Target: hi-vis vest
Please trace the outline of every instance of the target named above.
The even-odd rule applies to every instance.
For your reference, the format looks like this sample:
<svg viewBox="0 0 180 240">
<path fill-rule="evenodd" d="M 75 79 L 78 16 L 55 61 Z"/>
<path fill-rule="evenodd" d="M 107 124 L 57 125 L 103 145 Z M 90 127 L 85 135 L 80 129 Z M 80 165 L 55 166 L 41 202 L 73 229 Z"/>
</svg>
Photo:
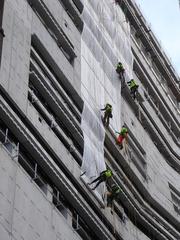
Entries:
<svg viewBox="0 0 180 240">
<path fill-rule="evenodd" d="M 138 86 L 135 81 L 136 80 L 131 80 L 129 84 L 130 88 L 132 88 L 136 86 Z"/>
<path fill-rule="evenodd" d="M 116 70 L 121 70 L 119 71 L 124 70 L 124 68 L 122 64 L 123 63 L 118 63 L 117 68 L 116 66 Z"/>
<path fill-rule="evenodd" d="M 110 104 L 106 104 L 106 108 L 105 106 L 107 112 L 112 112 L 112 106 Z"/>
<path fill-rule="evenodd" d="M 117 68 L 117 69 L 122 70 L 123 68 L 123 67 L 122 63 L 118 63 Z"/>
<path fill-rule="evenodd" d="M 108 171 L 104 171 L 106 172 L 104 173 L 107 178 L 111 177 L 112 175 L 112 171 L 110 170 L 106 170 Z"/>
</svg>

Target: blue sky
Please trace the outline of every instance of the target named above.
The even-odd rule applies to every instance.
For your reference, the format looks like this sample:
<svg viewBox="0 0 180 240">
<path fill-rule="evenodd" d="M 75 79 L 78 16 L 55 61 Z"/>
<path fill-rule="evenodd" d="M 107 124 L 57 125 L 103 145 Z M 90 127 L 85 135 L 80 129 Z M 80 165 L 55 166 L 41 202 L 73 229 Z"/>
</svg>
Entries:
<svg viewBox="0 0 180 240">
<path fill-rule="evenodd" d="M 162 46 L 166 53 L 168 57 L 170 57 L 172 64 L 175 68 L 180 77 L 180 10 L 178 0 L 136 0 L 137 4 L 140 5 L 140 9 L 141 9 L 146 20 L 151 24 L 151 28 L 155 34 L 156 36 L 160 41 Z"/>
</svg>

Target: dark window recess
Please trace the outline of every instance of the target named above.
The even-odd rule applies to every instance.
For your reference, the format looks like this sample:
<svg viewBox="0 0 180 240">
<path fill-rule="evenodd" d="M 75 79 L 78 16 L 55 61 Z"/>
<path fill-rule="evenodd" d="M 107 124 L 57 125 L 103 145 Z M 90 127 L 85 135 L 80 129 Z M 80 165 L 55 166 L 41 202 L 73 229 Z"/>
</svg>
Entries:
<svg viewBox="0 0 180 240">
<path fill-rule="evenodd" d="M 64 55 L 68 60 L 72 65 L 76 56 L 76 55 L 74 51 L 74 47 L 73 45 L 58 23 L 49 10 L 46 5 L 42 2 L 38 0 L 29 0 L 29 2 L 33 3 L 31 6 L 35 11 L 40 20 L 56 43 L 61 50 Z"/>
<path fill-rule="evenodd" d="M 28 92 L 28 99 L 32 104 L 39 114 L 39 118 L 38 119 L 40 123 L 43 123 L 43 119 L 50 127 L 51 123 L 49 119 L 42 109 L 40 108 L 37 102 L 39 101 L 39 99 L 35 100 L 34 101 L 34 96 L 33 98 L 30 92 Z"/>
<path fill-rule="evenodd" d="M 83 5 L 81 1 L 82 0 L 72 0 L 74 4 L 80 13 L 82 13 L 83 9 Z"/>
<path fill-rule="evenodd" d="M 143 154 L 141 157 L 137 155 L 135 150 L 129 146 L 129 153 L 131 161 L 133 161 L 133 162 L 137 168 L 144 178 L 146 178 L 146 164 L 145 159 L 143 162 Z"/>
<path fill-rule="evenodd" d="M 172 134 L 173 132 L 172 136 L 174 135 L 176 139 L 176 141 L 179 135 L 179 131 L 174 130 L 175 128 L 177 129 L 173 122 L 171 128 L 168 127 L 168 122 L 170 122 L 171 121 L 169 111 L 170 110 L 171 111 L 168 105 L 163 105 L 159 100 L 157 96 L 152 88 L 152 86 L 148 85 L 148 83 L 145 78 L 143 73 L 140 69 L 136 61 L 134 61 L 133 70 L 136 76 L 144 86 L 144 94 L 147 99 L 148 99 L 149 103 L 153 109 L 154 109 L 158 116 L 161 121 L 168 131 L 171 129 Z M 177 104 L 177 100 L 175 97 L 174 100 L 171 100 L 176 104 Z M 169 97 L 171 96 L 171 99 L 173 99 L 173 94 L 171 91 L 171 95 L 169 93 Z M 165 82 L 164 78 L 161 75 L 161 79 Z M 176 121 L 176 118 L 173 119 Z M 167 83 L 164 84 L 167 85 Z M 169 110 L 167 110 L 168 108 Z"/>
<path fill-rule="evenodd" d="M 43 123 L 44 120 L 57 137 L 64 145 L 68 150 L 70 148 L 68 139 L 73 139 L 73 134 L 72 136 L 71 132 L 63 122 L 59 120 L 56 114 L 51 108 L 37 88 L 33 85 L 33 80 L 32 82 L 30 77 L 29 84 L 28 99 L 39 114 L 39 122 Z M 74 147 L 78 150 L 80 154 L 82 154 L 82 150 L 78 144 L 78 142 L 77 141 L 73 141 L 73 143 Z M 59 131 L 57 127 L 59 127 L 63 132 L 66 136 L 67 138 L 64 137 Z M 79 159 L 76 155 L 73 155 L 76 161 L 80 164 Z"/>
<path fill-rule="evenodd" d="M 59 133 L 59 132 L 56 128 L 52 127 L 58 125 L 61 129 L 66 134 L 67 138 L 73 139 L 74 138 L 71 132 L 67 126 L 65 122 L 59 120 L 57 114 L 48 103 L 44 97 L 42 93 L 42 89 L 35 84 L 35 80 L 30 73 L 29 82 L 28 100 L 32 103 L 32 104 L 40 115 L 39 120 L 41 123 L 42 121 L 41 117 L 43 118 L 56 135 L 64 144 L 69 149 L 69 145 Z M 75 140 L 73 140 L 73 144 L 80 154 L 82 154 L 82 146 Z M 39 73 L 38 71 L 42 68 L 41 67 L 37 61 L 37 65 L 36 69 L 41 68 L 38 70 L 36 70 L 36 74 L 40 74 Z M 49 79 L 45 72 L 45 76 L 43 78 L 45 78 Z M 35 76 L 42 81 L 42 76 L 41 77 Z M 57 92 L 57 88 L 53 85 L 53 88 L 54 86 Z M 72 110 L 71 106 L 68 110 Z M 32 53 L 31 57 L 34 59 Z M 63 101 L 62 95 L 60 95 Z"/>
<path fill-rule="evenodd" d="M 0 67 L 1 65 L 1 57 L 2 53 L 3 39 L 5 37 L 3 28 L 2 27 L 3 14 L 4 8 L 4 0 L 1 0 L 0 3 Z"/>
<path fill-rule="evenodd" d="M 25 170 L 32 179 L 35 177 L 35 173 L 36 163 L 32 158 L 33 157 L 27 156 L 27 152 L 25 155 L 22 151 L 22 149 L 19 154 L 18 162 L 20 163 L 20 164 Z"/>
<path fill-rule="evenodd" d="M 1 126 L 1 121 L 0 123 L 0 142 L 3 143 L 5 142 L 5 135 L 6 129 L 3 128 L 3 126 Z"/>
<path fill-rule="evenodd" d="M 49 114 L 53 115 L 53 111 L 52 113 L 51 109 L 45 99 L 40 93 L 33 85 L 33 83 L 31 83 L 31 79 L 29 79 L 29 89 L 30 89 L 32 90 L 34 94 L 36 99 L 34 100 L 32 96 L 34 96 L 30 94 L 30 91 L 29 94 L 28 93 L 30 99 L 28 99 L 32 101 L 32 102 L 37 100 L 37 101 L 39 100 L 46 110 L 47 110 Z"/>
<path fill-rule="evenodd" d="M 65 57 L 67 58 L 69 62 L 73 64 L 73 60 L 75 59 L 72 59 L 70 55 L 68 53 L 59 42 L 58 45 Z"/>
<path fill-rule="evenodd" d="M 145 180 L 146 178 L 146 169 L 147 171 L 146 162 L 146 153 L 141 145 L 137 140 L 134 135 L 129 129 L 128 147 L 129 153 L 129 157 L 130 159 L 134 164 L 144 178 Z"/>
<path fill-rule="evenodd" d="M 72 226 L 77 232 L 81 237 L 82 239 L 89 240 L 95 240 L 93 239 L 99 240 L 99 239 L 88 226 L 78 214 L 76 211 L 72 211 L 72 217 L 73 215 L 72 222 Z"/>
<path fill-rule="evenodd" d="M 56 207 L 67 220 L 68 216 L 69 214 L 70 216 L 70 210 L 68 209 L 72 208 L 70 206 L 63 195 L 62 194 L 57 188 L 54 188 L 53 191 L 53 203 Z"/>
<path fill-rule="evenodd" d="M 31 58 L 35 61 L 42 71 L 49 79 L 47 71 L 46 73 L 42 65 L 37 58 L 33 52 L 35 51 L 43 63 L 45 65 L 52 75 L 57 81 L 61 89 L 62 88 L 66 93 L 66 95 L 70 97 L 73 103 L 79 111 L 82 111 L 83 104 L 80 105 L 82 106 L 77 105 L 76 93 L 75 95 L 74 92 L 74 88 L 72 89 L 67 80 L 63 74 L 61 70 L 62 69 L 57 69 L 56 63 L 53 60 L 51 56 L 44 47 L 40 40 L 34 35 L 33 35 L 31 39 L 31 42 L 32 50 L 35 50 L 33 51 L 31 51 Z M 74 98 L 75 96 L 75 100 Z"/>
<path fill-rule="evenodd" d="M 30 71 L 33 72 L 33 71 L 37 73 L 38 74 L 37 72 L 41 73 L 45 76 L 46 80 L 47 81 L 48 81 L 55 91 L 59 97 L 61 100 L 62 98 L 62 102 L 66 103 L 66 105 L 75 118 L 80 122 L 80 118 L 78 114 L 77 116 L 77 112 L 78 110 L 75 111 L 76 108 L 75 103 L 71 98 L 71 94 L 68 94 L 67 90 L 62 87 L 61 81 L 59 78 L 59 76 L 57 77 L 54 72 L 50 65 L 47 63 L 42 55 L 41 56 L 33 46 L 31 49 L 31 56 Z M 48 69 L 48 72 L 45 70 Z M 37 69 L 38 67 L 38 71 Z M 73 104 L 73 108 L 72 106 Z"/>
<path fill-rule="evenodd" d="M 69 130 L 67 128 L 62 122 L 58 120 L 57 116 L 51 111 L 51 109 L 48 104 L 39 92 L 31 83 L 31 81 L 28 82 L 30 83 L 29 87 L 33 92 L 35 96 L 38 99 L 34 100 L 31 93 L 29 91 L 28 96 L 29 101 L 33 104 L 33 105 L 40 115 L 39 120 L 41 123 L 43 119 L 44 119 L 49 126 L 50 127 L 52 127 L 52 122 L 48 116 L 46 114 L 43 109 L 39 106 L 38 102 L 43 105 L 44 109 L 46 109 L 49 115 L 51 115 L 56 121 L 56 122 L 61 128 L 66 135 L 67 137 L 71 137 L 70 134 Z M 59 134 L 57 135 L 57 132 L 52 128 L 55 133 L 59 139 L 64 142 L 62 138 L 60 138 Z"/>
<path fill-rule="evenodd" d="M 180 215 L 180 193 L 173 185 L 169 183 L 169 185 L 171 196 L 174 209 L 177 214 Z"/>
<path fill-rule="evenodd" d="M 69 1 L 65 0 L 58 0 L 65 10 L 74 23 L 78 30 L 81 32 L 83 28 L 83 21 L 82 21 L 79 13 L 80 13 L 82 13 L 83 9 L 83 5 L 81 1 L 82 0 L 73 0 Z M 77 9 L 79 12 L 78 14 Z"/>
<path fill-rule="evenodd" d="M 18 144 L 18 140 L 16 138 L 7 127 L 0 119 L 0 142 L 2 142 L 4 146 L 8 151 L 10 154 L 14 154 L 11 156 L 15 156 L 16 154 Z"/>
</svg>

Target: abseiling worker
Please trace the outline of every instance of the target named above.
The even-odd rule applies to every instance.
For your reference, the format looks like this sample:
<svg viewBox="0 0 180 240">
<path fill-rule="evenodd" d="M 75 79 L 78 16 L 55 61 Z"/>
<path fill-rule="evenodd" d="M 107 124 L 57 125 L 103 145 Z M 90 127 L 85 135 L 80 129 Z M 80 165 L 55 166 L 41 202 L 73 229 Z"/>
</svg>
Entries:
<svg viewBox="0 0 180 240">
<path fill-rule="evenodd" d="M 136 83 L 134 79 L 132 79 L 128 82 L 127 83 L 130 88 L 130 93 L 134 100 L 136 99 L 136 97 L 138 90 L 139 85 Z"/>
<path fill-rule="evenodd" d="M 120 62 L 119 61 L 116 68 L 116 72 L 120 75 L 118 76 L 122 79 L 124 76 L 125 69 L 124 68 L 122 63 Z"/>
<path fill-rule="evenodd" d="M 98 177 L 95 179 L 90 183 L 87 184 L 90 185 L 96 182 L 97 182 L 97 183 L 94 188 L 91 189 L 94 190 L 98 187 L 100 183 L 108 181 L 113 175 L 112 171 L 109 169 L 106 170 L 101 172 L 99 177 Z"/>
<path fill-rule="evenodd" d="M 103 120 L 103 124 L 108 127 L 109 126 L 109 122 L 110 118 L 114 117 L 112 115 L 112 105 L 108 103 L 107 103 L 105 107 L 102 109 L 101 110 L 101 111 L 105 111 L 104 114 Z"/>
<path fill-rule="evenodd" d="M 111 207 L 112 208 L 114 200 L 117 200 L 119 195 L 122 191 L 120 187 L 121 186 L 119 186 L 115 184 L 113 184 L 110 191 L 108 192 L 107 193 L 107 207 Z"/>
<path fill-rule="evenodd" d="M 122 150 L 123 146 L 122 144 L 124 139 L 125 139 L 127 145 L 128 133 L 128 129 L 123 125 L 120 132 L 116 132 L 118 131 L 115 132 L 119 134 L 119 135 L 116 141 L 118 145 L 119 145 Z"/>
</svg>

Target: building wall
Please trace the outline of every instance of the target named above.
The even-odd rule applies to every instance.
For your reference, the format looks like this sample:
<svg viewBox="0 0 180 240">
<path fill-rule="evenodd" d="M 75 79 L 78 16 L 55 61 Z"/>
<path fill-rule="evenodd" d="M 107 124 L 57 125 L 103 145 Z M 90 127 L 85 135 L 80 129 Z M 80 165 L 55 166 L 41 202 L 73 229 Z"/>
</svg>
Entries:
<svg viewBox="0 0 180 240">
<path fill-rule="evenodd" d="M 67 222 L 63 215 L 53 206 L 52 201 L 52 196 L 49 191 L 47 195 L 40 190 L 34 182 L 14 160 L 13 162 L 9 153 L 1 146 L 1 192 L 1 238 L 5 240 L 6 239 L 75 239 L 81 239 L 77 234 Z"/>
<path fill-rule="evenodd" d="M 118 50 L 112 47 L 115 58 L 110 62 L 112 55 L 107 56 L 108 47 L 100 50 L 108 60 L 99 66 L 94 66 L 93 58 L 85 59 L 89 45 L 93 49 L 93 42 L 88 43 L 83 31 L 83 20 L 87 25 L 87 20 L 83 14 L 83 7 L 88 1 L 72 0 L 15 0 L 5 0 L 4 5 L 2 25 L 5 35 L 2 39 L 2 48 L 0 74 L 0 176 L 0 214 L 1 218 L 0 233 L 2 240 L 15 239 L 51 239 L 55 240 L 86 239 L 124 239 L 128 240 L 137 239 L 171 240 L 180 238 L 180 194 L 179 135 L 180 131 L 179 124 L 180 119 L 179 108 L 180 93 L 178 85 L 179 78 L 168 64 L 168 60 L 159 47 L 153 34 L 149 31 L 143 18 L 139 18 L 139 11 L 135 3 L 124 0 L 113 5 L 112 9 L 122 8 L 121 13 L 125 12 L 131 31 L 131 48 L 134 60 L 133 66 L 128 66 L 139 85 L 139 95 L 135 102 L 131 97 L 127 86 L 121 89 L 121 85 L 113 68 L 114 60 L 120 57 Z M 81 116 L 84 102 L 88 103 L 91 107 L 97 110 L 108 100 L 113 100 L 114 107 L 117 111 L 110 128 L 106 130 L 104 153 L 106 165 L 112 169 L 114 173 L 113 181 L 120 185 L 122 190 L 119 200 L 115 202 L 113 215 L 109 208 L 103 208 L 104 204 L 80 177 L 84 145 L 83 134 L 81 128 Z M 115 143 L 116 136 L 114 132 L 115 128 L 120 128 L 123 123 L 129 128 L 128 150 L 120 150 Z M 105 40 L 111 42 L 107 20 L 102 21 L 102 16 L 95 14 L 95 10 L 102 10 L 96 1 L 90 1 L 89 12 L 94 17 L 94 21 L 105 26 L 102 32 Z M 83 80 L 84 72 L 83 58 L 92 71 Z M 114 101 L 113 94 L 121 101 L 121 107 Z M 90 94 L 91 98 L 82 91 L 82 84 Z M 115 87 L 110 75 L 115 77 L 117 83 Z M 109 62 L 112 75 L 108 73 L 107 63 Z M 97 82 L 103 90 L 98 92 Z M 111 4 L 104 0 L 107 8 Z M 93 93 L 92 86 L 97 88 Z M 99 70 L 101 75 L 96 76 Z"/>
</svg>

